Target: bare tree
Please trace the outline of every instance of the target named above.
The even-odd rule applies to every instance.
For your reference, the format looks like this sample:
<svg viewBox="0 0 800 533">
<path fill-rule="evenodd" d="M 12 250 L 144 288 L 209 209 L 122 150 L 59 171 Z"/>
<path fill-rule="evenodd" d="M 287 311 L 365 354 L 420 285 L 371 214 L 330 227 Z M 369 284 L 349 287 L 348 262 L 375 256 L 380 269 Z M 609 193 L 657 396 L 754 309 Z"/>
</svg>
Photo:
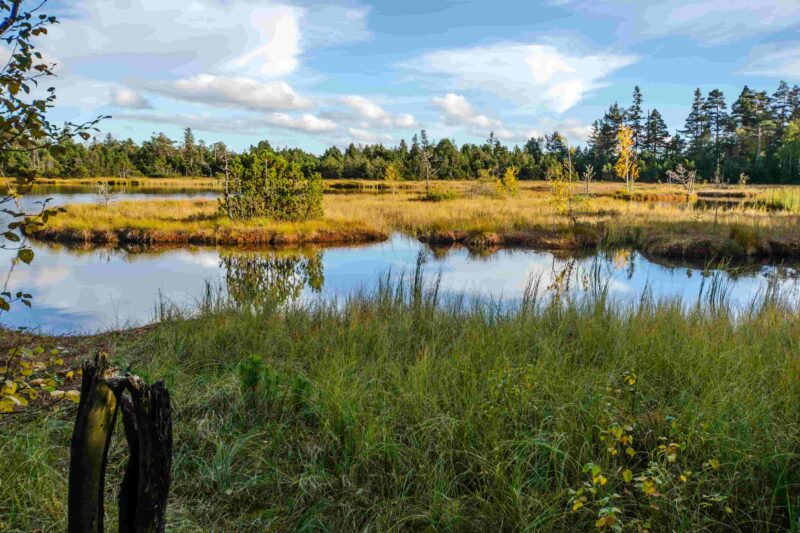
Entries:
<svg viewBox="0 0 800 533">
<path fill-rule="evenodd" d="M 689 195 L 693 194 L 696 182 L 696 171 L 687 169 L 681 164 L 678 164 L 674 171 L 669 169 L 666 174 L 670 183 L 675 183 L 684 187 Z"/>
<path fill-rule="evenodd" d="M 100 205 L 108 207 L 111 202 L 119 197 L 123 193 L 120 191 L 115 191 L 113 187 L 109 182 L 103 181 L 95 181 L 91 187 L 92 194 L 95 196 L 95 202 Z"/>
<path fill-rule="evenodd" d="M 590 189 L 590 184 L 592 180 L 593 180 L 595 176 L 594 169 L 592 165 L 587 165 L 582 175 L 585 186 L 585 194 L 589 195 Z"/>
</svg>

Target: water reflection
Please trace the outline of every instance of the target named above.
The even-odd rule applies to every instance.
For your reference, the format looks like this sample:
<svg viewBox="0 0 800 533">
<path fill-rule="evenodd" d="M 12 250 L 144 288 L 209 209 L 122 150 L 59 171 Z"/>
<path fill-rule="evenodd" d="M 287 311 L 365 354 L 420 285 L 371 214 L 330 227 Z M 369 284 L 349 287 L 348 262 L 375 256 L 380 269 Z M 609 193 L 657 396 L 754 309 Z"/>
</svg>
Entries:
<svg viewBox="0 0 800 533">
<path fill-rule="evenodd" d="M 227 293 L 233 302 L 242 305 L 258 304 L 267 300 L 279 304 L 298 300 L 306 287 L 315 293 L 320 293 L 324 284 L 323 263 L 323 254 L 321 250 L 254 252 L 239 252 L 225 251 L 221 253 L 221 266 L 224 270 Z"/>
<path fill-rule="evenodd" d="M 748 264 L 719 269 L 655 260 L 632 251 L 576 256 L 522 249 L 499 249 L 490 254 L 460 247 L 431 247 L 397 234 L 386 242 L 363 246 L 282 250 L 246 250 L 194 247 L 167 250 L 90 248 L 35 243 L 36 259 L 31 265 L 17 265 L 6 282 L 9 290 L 23 288 L 34 295 L 33 305 L 2 317 L 9 325 L 34 327 L 50 332 L 90 332 L 139 324 L 153 320 L 162 304 L 192 310 L 204 295 L 208 284 L 218 288 L 222 295 L 243 304 L 265 296 L 282 301 L 305 301 L 317 298 L 342 299 L 357 290 L 370 290 L 389 272 L 410 275 L 419 263 L 431 275 L 441 275 L 441 294 L 514 302 L 522 298 L 531 280 L 538 281 L 540 295 L 559 293 L 581 295 L 602 286 L 612 298 L 625 302 L 636 302 L 646 292 L 657 298 L 678 297 L 689 303 L 705 297 L 712 286 L 722 291 L 732 304 L 743 306 L 770 289 L 778 289 L 794 299 L 797 294 L 798 270 L 792 265 Z M 8 252 L 0 252 L 0 264 L 7 265 L 11 257 Z"/>
</svg>

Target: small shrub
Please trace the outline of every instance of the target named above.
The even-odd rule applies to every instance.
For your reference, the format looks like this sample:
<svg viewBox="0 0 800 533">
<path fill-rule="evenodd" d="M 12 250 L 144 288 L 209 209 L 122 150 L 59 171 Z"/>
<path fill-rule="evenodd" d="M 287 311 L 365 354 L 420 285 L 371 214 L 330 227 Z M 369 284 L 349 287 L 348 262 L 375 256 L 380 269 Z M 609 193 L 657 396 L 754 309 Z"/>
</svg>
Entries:
<svg viewBox="0 0 800 533">
<path fill-rule="evenodd" d="M 429 192 L 421 196 L 420 200 L 424 201 L 439 202 L 443 201 L 456 199 L 458 196 L 456 192 L 454 191 L 442 188 L 431 188 Z"/>
<path fill-rule="evenodd" d="M 225 190 L 220 200 L 220 211 L 231 219 L 238 220 L 256 217 L 266 217 L 278 220 L 300 221 L 321 217 L 323 186 L 320 174 L 315 172 L 305 175 L 297 163 L 289 163 L 283 157 L 277 156 L 266 150 L 253 150 L 235 157 L 225 175 Z"/>
<path fill-rule="evenodd" d="M 519 186 L 517 177 L 518 175 L 518 171 L 515 166 L 510 166 L 505 169 L 502 177 L 499 178 L 496 182 L 496 190 L 499 195 L 509 195 L 514 196 L 518 194 L 519 190 Z"/>
</svg>

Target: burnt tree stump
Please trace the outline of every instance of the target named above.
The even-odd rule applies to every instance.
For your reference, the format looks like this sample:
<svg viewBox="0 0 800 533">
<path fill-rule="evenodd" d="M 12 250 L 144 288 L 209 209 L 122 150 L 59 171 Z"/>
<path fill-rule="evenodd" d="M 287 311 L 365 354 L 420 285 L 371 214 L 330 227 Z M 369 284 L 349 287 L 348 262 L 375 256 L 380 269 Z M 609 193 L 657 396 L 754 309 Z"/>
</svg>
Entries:
<svg viewBox="0 0 800 533">
<path fill-rule="evenodd" d="M 108 450 L 118 410 L 122 409 L 122 418 L 130 454 L 121 485 L 119 497 L 119 531 L 125 533 L 164 532 L 172 459 L 172 426 L 169 394 L 162 381 L 148 386 L 140 377 L 129 375 L 106 378 L 107 366 L 105 358 L 100 357 L 84 364 L 80 401 L 73 434 L 70 455 L 68 533 L 99 532 L 104 531 L 104 510 L 103 501 Z"/>
</svg>

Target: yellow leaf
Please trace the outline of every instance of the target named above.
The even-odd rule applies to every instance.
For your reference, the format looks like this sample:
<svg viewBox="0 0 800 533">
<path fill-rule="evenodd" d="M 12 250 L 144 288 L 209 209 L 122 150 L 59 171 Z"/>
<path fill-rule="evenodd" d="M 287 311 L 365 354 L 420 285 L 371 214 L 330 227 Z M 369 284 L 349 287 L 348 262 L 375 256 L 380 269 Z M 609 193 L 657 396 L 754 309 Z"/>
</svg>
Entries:
<svg viewBox="0 0 800 533">
<path fill-rule="evenodd" d="M 631 482 L 633 478 L 633 474 L 631 470 L 627 468 L 623 470 L 622 474 L 623 478 L 626 483 L 630 483 Z"/>
<path fill-rule="evenodd" d="M 73 378 L 74 374 L 74 371 L 68 371 L 65 376 L 68 380 Z"/>
<path fill-rule="evenodd" d="M 54 361 L 54 364 L 59 366 L 64 364 L 64 360 L 60 358 L 56 358 Z"/>
<path fill-rule="evenodd" d="M 23 376 L 29 376 L 34 372 L 30 369 L 28 368 L 20 370 L 20 374 Z"/>
<path fill-rule="evenodd" d="M 10 395 L 6 397 L 9 400 L 19 407 L 23 407 L 28 405 L 28 402 L 23 396 Z"/>
<path fill-rule="evenodd" d="M 715 469 L 719 469 L 720 467 L 720 461 L 715 458 L 713 458 L 708 461 L 709 466 L 710 466 Z"/>
<path fill-rule="evenodd" d="M 579 501 L 577 501 L 573 504 L 572 509 L 573 513 L 574 512 L 578 510 L 584 506 L 583 502 Z"/>
<path fill-rule="evenodd" d="M 80 392 L 76 390 L 73 390 L 65 392 L 64 396 L 69 400 L 75 403 L 79 403 L 80 399 Z"/>
<path fill-rule="evenodd" d="M 60 390 L 55 390 L 50 392 L 50 394 L 51 398 L 56 399 L 61 398 L 65 395 L 64 391 Z"/>
<path fill-rule="evenodd" d="M 634 457 L 636 453 L 634 449 L 630 447 L 629 446 L 626 450 L 626 454 L 630 456 L 630 457 Z"/>
<path fill-rule="evenodd" d="M 0 400 L 0 413 L 8 413 L 13 411 L 14 405 L 13 403 L 8 400 L 4 399 Z"/>
<path fill-rule="evenodd" d="M 727 506 L 724 509 L 726 513 L 731 514 L 733 513 L 733 509 Z"/>
<path fill-rule="evenodd" d="M 16 382 L 8 380 L 7 380 L 4 385 L 0 393 L 5 395 L 8 394 L 13 394 L 17 391 L 17 386 Z"/>
</svg>

